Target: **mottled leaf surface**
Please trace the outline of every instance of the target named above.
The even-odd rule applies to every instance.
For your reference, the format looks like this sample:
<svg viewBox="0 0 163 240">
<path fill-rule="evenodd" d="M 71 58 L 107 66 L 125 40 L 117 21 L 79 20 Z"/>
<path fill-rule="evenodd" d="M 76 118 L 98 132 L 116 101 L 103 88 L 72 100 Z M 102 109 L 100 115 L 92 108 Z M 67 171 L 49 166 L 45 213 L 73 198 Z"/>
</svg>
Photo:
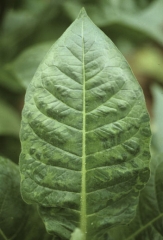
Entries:
<svg viewBox="0 0 163 240">
<path fill-rule="evenodd" d="M 22 199 L 20 193 L 20 177 L 19 170 L 18 166 L 6 158 L 0 157 L 0 240 L 10 240 L 8 239 L 16 240 L 20 239 L 25 240 L 39 240 L 41 239 L 48 240 L 52 239 L 52 236 L 48 235 L 45 230 L 44 226 L 34 206 L 30 206 L 25 203 Z"/>
<path fill-rule="evenodd" d="M 151 174 L 150 179 L 145 187 L 140 194 L 140 198 L 136 216 L 132 222 L 128 226 L 124 226 L 119 228 L 116 228 L 111 231 L 112 239 L 117 240 L 121 239 L 124 240 L 163 240 L 163 230 L 162 232 L 163 226 L 163 184 L 162 186 L 163 178 L 163 156 L 161 153 L 160 156 L 153 156 L 151 163 Z"/>
<path fill-rule="evenodd" d="M 130 221 L 134 216 L 138 198 L 139 192 L 144 186 L 149 177 L 148 163 L 150 158 L 149 149 L 150 133 L 148 116 L 142 91 L 124 58 L 107 36 L 93 24 L 83 9 L 79 16 L 53 46 L 38 69 L 27 91 L 23 113 L 21 132 L 22 151 L 20 159 L 21 179 L 21 189 L 24 200 L 28 203 L 37 203 L 48 232 L 52 233 L 60 239 L 69 239 L 75 228 L 80 228 L 84 234 L 83 240 L 106 240 L 106 230 L 118 224 L 124 224 Z"/>
</svg>

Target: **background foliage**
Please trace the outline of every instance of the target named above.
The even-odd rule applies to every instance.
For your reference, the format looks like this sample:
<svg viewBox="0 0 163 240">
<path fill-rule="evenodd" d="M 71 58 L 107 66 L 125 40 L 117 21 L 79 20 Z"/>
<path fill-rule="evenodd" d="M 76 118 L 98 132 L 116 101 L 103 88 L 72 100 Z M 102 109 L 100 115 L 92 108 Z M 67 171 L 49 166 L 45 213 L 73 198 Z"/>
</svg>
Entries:
<svg viewBox="0 0 163 240">
<path fill-rule="evenodd" d="M 163 113 L 162 109 L 163 103 L 163 66 L 163 16 L 162 12 L 163 6 L 163 0 L 85 0 L 24 0 L 20 1 L 16 0 L 11 1 L 7 0 L 1 0 L 0 7 L 0 155 L 9 158 L 17 164 L 18 162 L 20 150 L 19 133 L 19 129 L 24 96 L 26 89 L 42 59 L 50 47 L 65 30 L 77 16 L 80 9 L 84 6 L 89 16 L 94 22 L 98 26 L 108 35 L 124 55 L 130 64 L 132 69 L 144 91 L 147 106 L 151 119 L 151 124 L 153 133 L 152 146 L 153 155 L 163 152 L 163 130 L 162 125 Z M 163 234 L 162 237 L 154 239 L 163 239 Z"/>
</svg>

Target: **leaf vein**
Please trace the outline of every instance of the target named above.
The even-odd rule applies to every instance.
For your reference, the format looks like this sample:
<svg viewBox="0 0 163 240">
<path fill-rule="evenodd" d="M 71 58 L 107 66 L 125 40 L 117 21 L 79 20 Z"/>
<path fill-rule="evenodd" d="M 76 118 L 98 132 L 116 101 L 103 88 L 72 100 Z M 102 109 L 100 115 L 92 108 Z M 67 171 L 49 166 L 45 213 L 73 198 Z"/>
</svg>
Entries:
<svg viewBox="0 0 163 240">
<path fill-rule="evenodd" d="M 82 63 L 82 62 L 72 51 L 69 47 L 65 45 L 66 48 L 70 51 L 72 55 Z"/>
<path fill-rule="evenodd" d="M 117 146 L 119 146 L 126 142 L 127 141 L 131 139 L 137 134 L 138 134 L 139 130 L 140 132 L 140 127 L 135 133 L 135 134 L 128 138 L 123 142 L 120 143 L 113 146 L 100 151 L 92 153 L 87 155 L 87 157 L 92 155 L 101 153 L 106 152 L 106 151 L 111 149 Z"/>
<path fill-rule="evenodd" d="M 118 94 L 122 89 L 126 83 L 126 81 L 124 81 L 124 82 L 120 88 L 119 88 L 117 92 L 116 92 L 111 96 L 104 102 L 102 103 L 98 106 L 90 111 L 87 112 L 87 114 L 92 112 L 99 108 L 99 107 L 103 105 L 109 101 L 111 101 L 109 100 L 116 96 L 116 94 Z"/>
<path fill-rule="evenodd" d="M 38 106 L 36 101 L 35 100 L 34 98 L 35 105 L 38 111 L 48 118 L 61 124 L 62 125 L 66 126 L 67 127 L 76 131 L 82 131 L 82 130 L 75 127 L 69 125 L 65 123 L 60 122 L 56 119 L 55 119 L 50 116 L 45 112 L 41 111 L 43 110 L 38 107 L 40 106 Z"/>
<path fill-rule="evenodd" d="M 28 125 L 36 136 L 40 139 L 49 144 L 55 148 L 56 148 L 64 152 L 72 155 L 73 156 L 82 157 L 74 153 L 69 152 L 63 149 L 56 146 L 51 143 L 46 141 L 45 139 L 38 135 L 31 125 L 30 124 L 28 121 Z"/>
<path fill-rule="evenodd" d="M 38 181 L 33 178 L 32 177 L 26 170 L 26 172 L 27 176 L 37 184 L 37 185 L 47 189 L 61 192 L 66 192 L 80 194 L 80 192 L 71 191 L 65 190 L 61 189 L 63 190 L 52 188 L 54 187 L 47 186 L 43 183 L 44 184 L 39 183 Z"/>
<path fill-rule="evenodd" d="M 74 80 L 76 79 L 74 79 L 62 70 L 56 65 L 51 65 L 55 67 L 59 70 L 59 71 L 72 80 L 76 83 L 80 85 L 82 85 L 82 84 L 76 81 Z"/>
<path fill-rule="evenodd" d="M 62 100 L 58 98 L 48 89 L 44 87 L 42 88 L 44 89 L 48 92 L 55 98 L 59 101 L 61 102 L 69 108 L 78 112 L 82 112 L 70 106 L 66 103 L 62 101 Z M 41 87 L 40 86 L 40 88 L 41 88 Z"/>
</svg>

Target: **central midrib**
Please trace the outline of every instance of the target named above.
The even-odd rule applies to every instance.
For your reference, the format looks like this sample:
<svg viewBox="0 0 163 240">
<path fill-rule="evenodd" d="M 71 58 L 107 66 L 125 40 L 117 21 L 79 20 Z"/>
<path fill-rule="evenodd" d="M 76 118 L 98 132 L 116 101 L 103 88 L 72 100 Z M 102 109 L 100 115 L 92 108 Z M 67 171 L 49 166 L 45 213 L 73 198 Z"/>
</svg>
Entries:
<svg viewBox="0 0 163 240">
<path fill-rule="evenodd" d="M 85 68 L 85 62 L 84 57 L 85 59 L 84 52 L 84 46 L 83 29 L 83 21 L 82 24 L 82 60 L 83 64 L 82 68 L 83 80 L 83 121 L 82 145 L 82 181 L 81 198 L 81 225 L 80 227 L 82 231 L 84 234 L 84 239 L 82 240 L 86 240 L 87 227 L 86 218 L 86 149 L 85 151 L 86 140 L 85 136 L 86 132 L 86 124 L 85 111 L 86 113 L 85 104 Z"/>
</svg>

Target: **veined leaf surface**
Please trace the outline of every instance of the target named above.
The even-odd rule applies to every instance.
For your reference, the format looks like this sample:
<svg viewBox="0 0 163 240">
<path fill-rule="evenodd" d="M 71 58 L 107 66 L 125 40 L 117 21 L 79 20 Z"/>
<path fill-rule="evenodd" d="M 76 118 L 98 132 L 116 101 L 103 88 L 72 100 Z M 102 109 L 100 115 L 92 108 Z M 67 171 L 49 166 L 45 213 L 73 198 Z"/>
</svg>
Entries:
<svg viewBox="0 0 163 240">
<path fill-rule="evenodd" d="M 143 94 L 126 61 L 108 37 L 92 23 L 83 9 L 79 16 L 53 46 L 39 67 L 27 91 L 21 129 L 22 154 L 20 158 L 21 180 L 21 189 L 24 200 L 28 203 L 37 203 L 47 231 L 57 236 L 57 239 L 69 239 L 75 228 L 80 228 L 84 234 L 83 240 L 98 240 L 106 238 L 106 231 L 115 225 L 128 223 L 134 216 L 138 198 L 139 192 L 144 186 L 149 177 L 148 161 L 150 156 L 149 151 L 150 132 L 149 123 L 149 117 L 146 110 Z"/>
</svg>

